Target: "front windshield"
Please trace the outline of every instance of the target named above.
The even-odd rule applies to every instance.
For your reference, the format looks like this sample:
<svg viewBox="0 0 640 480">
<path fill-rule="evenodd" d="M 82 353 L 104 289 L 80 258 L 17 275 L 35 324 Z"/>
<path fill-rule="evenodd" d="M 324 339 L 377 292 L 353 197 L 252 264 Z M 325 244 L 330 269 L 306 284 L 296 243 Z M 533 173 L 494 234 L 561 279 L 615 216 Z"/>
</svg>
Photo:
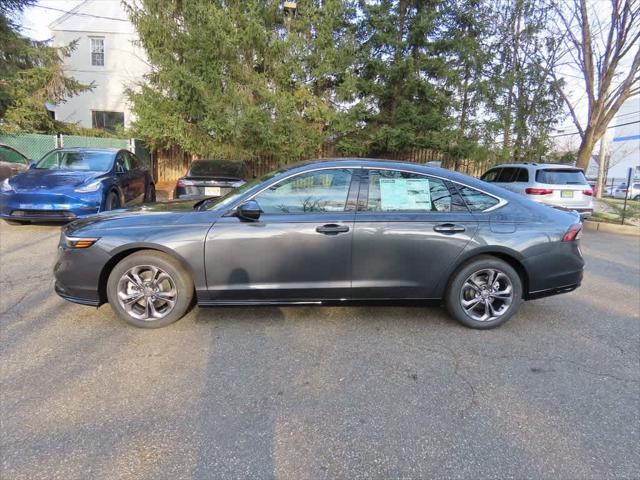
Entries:
<svg viewBox="0 0 640 480">
<path fill-rule="evenodd" d="M 206 209 L 210 210 L 224 208 L 231 204 L 247 192 L 265 181 L 269 180 L 283 171 L 282 169 L 278 170 L 275 170 L 261 177 L 254 179 L 235 189 L 221 197 L 207 199 L 202 202 L 195 205 L 198 208 L 202 210 Z"/>
<path fill-rule="evenodd" d="M 111 170 L 115 154 L 112 152 L 68 150 L 57 150 L 51 152 L 46 155 L 33 167 L 37 169 L 54 170 L 93 171 L 98 171 L 102 172 Z"/>
</svg>

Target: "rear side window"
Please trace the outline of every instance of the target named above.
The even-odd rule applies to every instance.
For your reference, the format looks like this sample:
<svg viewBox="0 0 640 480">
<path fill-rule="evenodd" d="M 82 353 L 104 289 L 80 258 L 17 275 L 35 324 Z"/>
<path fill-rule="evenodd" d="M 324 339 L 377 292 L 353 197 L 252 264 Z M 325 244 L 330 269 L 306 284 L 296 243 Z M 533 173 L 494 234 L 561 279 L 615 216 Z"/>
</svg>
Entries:
<svg viewBox="0 0 640 480">
<path fill-rule="evenodd" d="M 459 191 L 471 212 L 478 212 L 486 210 L 498 204 L 499 200 L 492 196 L 466 186 L 458 186 Z"/>
<path fill-rule="evenodd" d="M 457 210 L 456 206 L 452 206 L 452 197 L 444 181 L 433 177 L 401 171 L 379 170 L 369 170 L 369 177 L 367 211 L 378 212 L 448 212 Z"/>
<path fill-rule="evenodd" d="M 517 168 L 511 167 L 504 167 L 501 171 L 496 181 L 500 183 L 509 183 L 515 181 L 515 177 L 517 176 Z"/>
<path fill-rule="evenodd" d="M 521 182 L 528 183 L 529 181 L 529 174 L 528 170 L 524 168 L 519 168 L 518 171 L 517 176 L 515 180 L 517 182 Z"/>
<path fill-rule="evenodd" d="M 558 185 L 581 185 L 588 184 L 582 170 L 572 169 L 541 169 L 536 172 L 536 182 L 538 183 Z"/>
<path fill-rule="evenodd" d="M 492 169 L 494 170 L 490 170 L 484 174 L 481 178 L 481 180 L 488 182 L 495 182 L 497 177 L 499 176 L 500 169 Z"/>
</svg>

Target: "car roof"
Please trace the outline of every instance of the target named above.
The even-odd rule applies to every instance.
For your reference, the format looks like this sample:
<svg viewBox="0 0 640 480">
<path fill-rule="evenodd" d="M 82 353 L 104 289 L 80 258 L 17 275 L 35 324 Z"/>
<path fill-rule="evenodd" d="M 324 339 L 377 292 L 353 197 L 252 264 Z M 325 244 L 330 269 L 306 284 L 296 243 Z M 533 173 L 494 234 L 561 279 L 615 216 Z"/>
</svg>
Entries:
<svg viewBox="0 0 640 480">
<path fill-rule="evenodd" d="M 357 158 L 332 158 L 309 161 L 305 161 L 283 167 L 281 172 L 289 174 L 296 171 L 304 171 L 315 167 L 332 168 L 363 167 L 397 169 L 402 169 L 443 178 L 459 183 L 473 187 L 499 197 L 505 197 L 505 190 L 501 188 L 480 180 L 474 177 L 450 170 L 427 164 L 420 164 L 396 160 L 361 158 Z"/>
<path fill-rule="evenodd" d="M 75 150 L 93 152 L 105 152 L 116 153 L 123 150 L 127 150 L 124 148 L 116 148 L 110 147 L 106 148 L 90 147 L 60 147 L 62 148 L 57 148 L 50 151 L 64 151 Z"/>
<path fill-rule="evenodd" d="M 552 163 L 522 162 L 524 163 L 510 163 L 494 165 L 486 171 L 497 168 L 510 167 L 525 168 L 529 167 L 549 169 L 564 169 L 583 170 L 573 165 Z"/>
</svg>

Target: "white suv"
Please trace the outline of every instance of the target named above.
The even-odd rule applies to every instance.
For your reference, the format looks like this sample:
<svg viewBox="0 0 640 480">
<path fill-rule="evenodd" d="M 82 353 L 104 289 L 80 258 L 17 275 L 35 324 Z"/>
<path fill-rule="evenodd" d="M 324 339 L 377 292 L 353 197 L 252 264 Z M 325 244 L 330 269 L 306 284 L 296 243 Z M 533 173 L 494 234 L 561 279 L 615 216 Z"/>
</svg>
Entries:
<svg viewBox="0 0 640 480">
<path fill-rule="evenodd" d="M 586 179 L 582 170 L 571 166 L 556 164 L 521 163 L 500 165 L 489 169 L 480 179 L 492 183 L 517 193 L 526 196 L 532 200 L 565 210 L 574 210 L 580 213 L 581 217 L 589 217 L 593 212 L 593 191 Z"/>
</svg>

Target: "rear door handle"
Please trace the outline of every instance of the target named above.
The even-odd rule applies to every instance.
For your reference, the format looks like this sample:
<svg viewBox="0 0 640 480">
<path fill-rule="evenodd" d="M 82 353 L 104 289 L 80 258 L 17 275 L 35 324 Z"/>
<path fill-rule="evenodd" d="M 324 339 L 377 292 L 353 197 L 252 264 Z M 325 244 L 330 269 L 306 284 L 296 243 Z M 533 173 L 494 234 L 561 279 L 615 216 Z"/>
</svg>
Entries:
<svg viewBox="0 0 640 480">
<path fill-rule="evenodd" d="M 441 233 L 447 233 L 451 234 L 455 233 L 464 232 L 466 229 L 462 226 L 449 223 L 447 223 L 443 224 L 437 225 L 433 227 L 434 231 Z"/>
<path fill-rule="evenodd" d="M 349 231 L 349 226 L 345 225 L 333 224 L 328 224 L 316 227 L 316 232 L 321 233 L 327 235 L 336 235 L 340 233 L 344 233 Z"/>
</svg>

